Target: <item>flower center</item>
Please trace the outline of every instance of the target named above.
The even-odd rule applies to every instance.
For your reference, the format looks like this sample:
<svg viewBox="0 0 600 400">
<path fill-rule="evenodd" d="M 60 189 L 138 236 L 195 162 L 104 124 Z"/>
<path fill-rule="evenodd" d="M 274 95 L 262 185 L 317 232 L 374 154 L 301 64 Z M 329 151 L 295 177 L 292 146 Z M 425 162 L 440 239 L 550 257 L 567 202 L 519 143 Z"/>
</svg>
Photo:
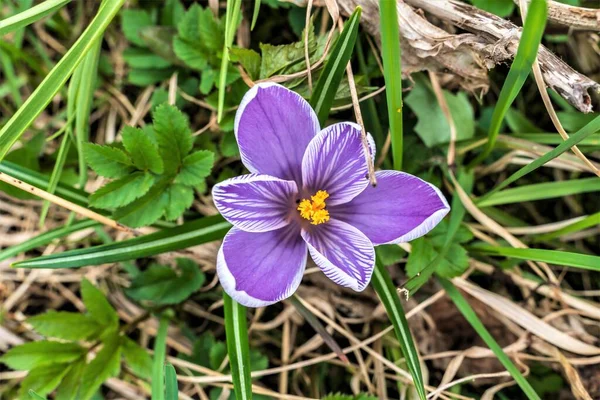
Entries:
<svg viewBox="0 0 600 400">
<path fill-rule="evenodd" d="M 329 212 L 325 209 L 326 205 L 325 201 L 329 196 L 328 191 L 320 190 L 313 196 L 311 196 L 311 200 L 303 199 L 299 204 L 297 208 L 302 218 L 310 220 L 312 225 L 318 225 L 330 221 Z"/>
</svg>

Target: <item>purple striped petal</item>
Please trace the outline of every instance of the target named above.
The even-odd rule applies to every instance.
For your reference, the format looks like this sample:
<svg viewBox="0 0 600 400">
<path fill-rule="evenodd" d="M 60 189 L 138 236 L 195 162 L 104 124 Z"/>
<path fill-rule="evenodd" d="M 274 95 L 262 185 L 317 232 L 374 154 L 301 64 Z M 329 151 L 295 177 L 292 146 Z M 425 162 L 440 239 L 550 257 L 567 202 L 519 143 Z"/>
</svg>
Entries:
<svg viewBox="0 0 600 400">
<path fill-rule="evenodd" d="M 310 193 L 314 193 L 319 190 L 326 190 L 329 194 L 327 205 L 343 204 L 351 200 L 365 189 L 368 183 L 367 173 L 368 169 L 364 150 L 361 139 L 360 126 L 352 123 L 338 123 L 323 129 L 309 144 L 303 159 L 302 168 L 303 187 Z"/>
<path fill-rule="evenodd" d="M 272 83 L 261 83 L 252 87 L 245 95 L 237 111 L 235 121 L 235 133 L 240 150 L 242 161 L 250 172 L 270 175 L 287 180 L 294 180 L 300 184 L 302 160 L 306 147 L 319 130 L 319 124 L 316 114 L 306 100 L 296 93 L 280 85 Z"/>
<path fill-rule="evenodd" d="M 342 221 L 332 219 L 326 223 L 302 231 L 302 236 L 307 242 L 310 254 L 315 262 L 329 278 L 339 285 L 351 288 L 356 291 L 363 291 L 370 281 L 374 266 L 375 254 L 373 245 L 365 235 L 354 227 Z"/>
<path fill-rule="evenodd" d="M 268 175 L 250 174 L 232 178 L 215 185 L 212 192 L 215 205 L 223 217 L 235 226 L 247 232 L 264 232 L 277 229 L 289 224 L 289 213 L 295 209 L 295 196 L 298 187 L 294 181 L 286 181 Z"/>
<path fill-rule="evenodd" d="M 307 247 L 299 233 L 299 228 L 295 225 L 290 225 L 274 231 L 258 233 L 245 232 L 235 227 L 230 230 L 224 239 L 217 258 L 217 274 L 224 289 L 234 300 L 247 307 L 262 307 L 278 302 L 292 295 L 299 286 L 305 269 L 307 257 Z"/>
<path fill-rule="evenodd" d="M 438 188 L 412 175 L 397 171 L 380 171 L 376 173 L 377 181 L 377 187 L 369 186 L 349 203 L 329 208 L 331 218 L 342 220 L 356 227 L 368 237 L 374 245 L 407 242 L 422 236 L 434 228 L 450 210 L 448 203 Z"/>
</svg>

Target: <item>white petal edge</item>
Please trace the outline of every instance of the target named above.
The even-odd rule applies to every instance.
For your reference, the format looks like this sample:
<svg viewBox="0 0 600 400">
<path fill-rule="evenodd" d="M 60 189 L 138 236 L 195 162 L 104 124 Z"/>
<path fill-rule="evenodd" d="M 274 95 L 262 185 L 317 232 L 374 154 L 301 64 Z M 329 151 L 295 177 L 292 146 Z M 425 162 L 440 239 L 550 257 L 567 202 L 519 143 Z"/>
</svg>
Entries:
<svg viewBox="0 0 600 400">
<path fill-rule="evenodd" d="M 357 234 L 363 236 L 366 241 L 371 246 L 362 250 L 373 252 L 372 253 L 372 261 L 370 270 L 367 271 L 365 282 L 362 284 L 355 278 L 349 275 L 331 262 L 305 239 L 307 245 L 310 253 L 313 260 L 326 276 L 338 285 L 349 288 L 357 292 L 361 292 L 365 290 L 369 283 L 370 283 L 375 264 L 375 252 L 374 247 L 370 240 L 359 230 L 350 224 L 344 223 L 347 225 Z M 305 238 L 304 230 L 301 237 Z"/>
<path fill-rule="evenodd" d="M 290 285 L 283 294 L 273 301 L 267 301 L 255 298 L 249 295 L 243 290 L 239 291 L 235 289 L 236 285 L 236 280 L 229 270 L 224 256 L 223 245 L 231 231 L 238 228 L 233 227 L 224 238 L 218 253 L 216 267 L 218 277 L 222 287 L 229 296 L 237 302 L 244 306 L 253 308 L 269 306 L 290 297 L 298 288 L 303 277 L 307 262 L 308 253 L 305 253 L 305 256 L 299 271 Z"/>
<path fill-rule="evenodd" d="M 433 189 L 441 200 L 444 206 L 445 207 L 435 212 L 427 218 L 419 225 L 412 230 L 398 238 L 389 242 L 376 244 L 376 246 L 386 244 L 396 244 L 409 242 L 426 234 L 436 227 L 439 222 L 449 213 L 450 207 L 445 197 L 437 187 L 426 181 L 413 175 L 398 171 L 390 171 L 388 172 L 398 173 L 418 179 Z M 384 174 L 389 171 L 381 171 L 377 174 Z"/>
<path fill-rule="evenodd" d="M 216 191 L 222 190 L 223 187 L 232 184 L 259 182 L 268 182 L 273 181 L 280 182 L 284 182 L 293 186 L 292 191 L 296 193 L 298 192 L 297 184 L 293 181 L 285 180 L 268 175 L 262 174 L 247 174 L 228 179 L 215 185 L 212 190 L 213 203 L 219 212 L 228 222 L 232 223 L 232 225 L 237 226 L 238 224 L 228 219 L 226 210 L 215 201 Z M 290 221 L 282 220 L 279 224 L 258 229 L 252 226 L 245 225 L 237 227 L 247 232 L 266 232 L 278 229 L 288 225 Z M 221 197 L 218 193 L 216 197 Z"/>
</svg>

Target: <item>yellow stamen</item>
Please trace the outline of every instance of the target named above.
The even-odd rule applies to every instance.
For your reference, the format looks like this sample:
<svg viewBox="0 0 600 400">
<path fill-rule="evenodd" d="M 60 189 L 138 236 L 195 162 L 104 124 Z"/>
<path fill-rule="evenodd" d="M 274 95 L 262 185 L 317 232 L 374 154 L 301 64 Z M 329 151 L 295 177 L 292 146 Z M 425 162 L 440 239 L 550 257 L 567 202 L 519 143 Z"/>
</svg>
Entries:
<svg viewBox="0 0 600 400">
<path fill-rule="evenodd" d="M 299 204 L 297 208 L 302 218 L 309 220 L 311 220 L 311 224 L 316 225 L 330 221 L 329 212 L 325 209 L 326 205 L 325 200 L 330 196 L 325 190 L 320 190 L 313 196 L 311 196 L 311 200 L 303 199 Z"/>
</svg>

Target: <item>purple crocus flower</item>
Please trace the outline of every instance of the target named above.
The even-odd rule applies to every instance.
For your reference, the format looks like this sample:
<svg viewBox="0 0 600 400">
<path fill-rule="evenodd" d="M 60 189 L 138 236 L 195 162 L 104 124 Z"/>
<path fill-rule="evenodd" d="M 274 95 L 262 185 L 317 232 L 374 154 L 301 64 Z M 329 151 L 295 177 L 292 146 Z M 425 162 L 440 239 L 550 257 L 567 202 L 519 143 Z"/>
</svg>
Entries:
<svg viewBox="0 0 600 400">
<path fill-rule="evenodd" d="M 218 210 L 233 226 L 224 239 L 218 254 L 217 273 L 224 289 L 234 300 L 248 307 L 267 306 L 291 296 L 299 286 L 306 266 L 308 252 L 326 276 L 339 285 L 361 292 L 369 284 L 374 267 L 376 245 L 407 242 L 428 233 L 449 211 L 448 203 L 436 187 L 412 175 L 396 171 L 380 171 L 376 173 L 378 185 L 374 188 L 369 184 L 367 163 L 359 126 L 353 123 L 337 123 L 321 130 L 315 112 L 301 96 L 277 84 L 261 83 L 251 88 L 242 100 L 235 119 L 235 133 L 243 163 L 251 173 L 221 182 L 213 187 L 213 199 Z M 371 148 L 370 161 L 375 154 L 373 141 L 370 137 Z"/>
</svg>

